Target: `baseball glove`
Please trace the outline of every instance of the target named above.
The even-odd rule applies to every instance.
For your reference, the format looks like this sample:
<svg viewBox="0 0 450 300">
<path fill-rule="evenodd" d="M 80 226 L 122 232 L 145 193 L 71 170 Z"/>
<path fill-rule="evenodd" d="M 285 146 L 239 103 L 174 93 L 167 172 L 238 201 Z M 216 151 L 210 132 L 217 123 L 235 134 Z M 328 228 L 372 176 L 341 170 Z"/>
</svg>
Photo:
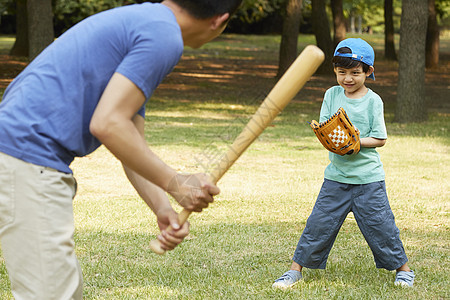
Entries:
<svg viewBox="0 0 450 300">
<path fill-rule="evenodd" d="M 358 129 L 353 126 L 344 109 L 341 107 L 337 112 L 326 121 L 319 123 L 313 119 L 310 123 L 311 127 L 319 140 L 326 149 L 339 155 L 352 154 L 357 154 L 360 150 L 360 134 Z"/>
</svg>

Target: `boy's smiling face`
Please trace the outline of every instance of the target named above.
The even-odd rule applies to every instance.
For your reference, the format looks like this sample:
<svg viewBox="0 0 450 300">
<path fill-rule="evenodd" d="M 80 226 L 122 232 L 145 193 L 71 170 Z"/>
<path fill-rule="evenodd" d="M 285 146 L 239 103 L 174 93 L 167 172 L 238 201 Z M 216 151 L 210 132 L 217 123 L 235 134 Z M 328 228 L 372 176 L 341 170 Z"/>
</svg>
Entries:
<svg viewBox="0 0 450 300">
<path fill-rule="evenodd" d="M 364 96 L 367 92 L 367 88 L 365 87 L 365 83 L 366 77 L 370 75 L 374 70 L 372 66 L 367 73 L 364 73 L 363 69 L 361 65 L 353 68 L 348 69 L 340 67 L 335 67 L 334 70 L 337 80 L 338 84 L 344 88 L 346 96 L 354 99 L 358 99 Z"/>
</svg>

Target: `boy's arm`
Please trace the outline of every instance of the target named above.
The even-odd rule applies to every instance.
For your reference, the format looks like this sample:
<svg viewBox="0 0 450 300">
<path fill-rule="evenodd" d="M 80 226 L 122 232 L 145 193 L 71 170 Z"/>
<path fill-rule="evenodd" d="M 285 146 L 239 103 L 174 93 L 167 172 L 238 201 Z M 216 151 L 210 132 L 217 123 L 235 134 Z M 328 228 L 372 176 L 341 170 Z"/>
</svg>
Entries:
<svg viewBox="0 0 450 300">
<path fill-rule="evenodd" d="M 385 145 L 386 141 L 386 139 L 379 139 L 371 137 L 360 138 L 360 146 L 363 147 L 370 148 L 381 147 Z"/>
<path fill-rule="evenodd" d="M 374 101 L 372 110 L 373 118 L 371 126 L 371 130 L 369 134 L 370 138 L 364 138 L 368 140 L 361 139 L 361 147 L 381 147 L 385 145 L 387 137 L 387 133 L 385 121 L 384 116 L 384 106 L 380 97 L 378 101 Z"/>
<path fill-rule="evenodd" d="M 325 92 L 323 101 L 321 107 L 320 113 L 319 122 L 323 122 L 329 119 L 335 112 L 331 113 L 329 105 L 330 101 L 330 89 Z"/>
</svg>

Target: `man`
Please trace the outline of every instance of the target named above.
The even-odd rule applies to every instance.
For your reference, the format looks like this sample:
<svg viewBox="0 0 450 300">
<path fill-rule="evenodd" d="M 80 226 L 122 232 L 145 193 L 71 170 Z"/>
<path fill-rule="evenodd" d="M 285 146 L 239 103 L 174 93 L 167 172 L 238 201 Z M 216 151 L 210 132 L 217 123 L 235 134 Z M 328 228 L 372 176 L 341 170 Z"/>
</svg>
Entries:
<svg viewBox="0 0 450 300">
<path fill-rule="evenodd" d="M 148 148 L 144 136 L 145 103 L 159 84 L 180 59 L 184 46 L 197 48 L 218 36 L 225 28 L 230 17 L 240 5 L 241 0 L 166 0 L 159 4 L 147 3 L 116 8 L 90 17 L 70 29 L 47 48 L 16 78 L 6 90 L 0 105 L 0 240 L 11 283 L 12 292 L 16 299 L 82 299 L 82 275 L 75 255 L 73 238 L 74 228 L 72 202 L 76 189 L 76 183 L 69 166 L 75 157 L 85 156 L 103 144 L 121 161 L 127 176 L 142 198 L 156 214 L 161 233 L 158 237 L 164 250 L 172 250 L 188 235 L 188 224 L 179 225 L 177 215 L 171 206 L 165 192 L 169 193 L 186 209 L 198 212 L 207 207 L 220 190 L 203 174 L 181 175 L 167 165 Z M 170 224 L 173 230 L 166 230 Z"/>
</svg>

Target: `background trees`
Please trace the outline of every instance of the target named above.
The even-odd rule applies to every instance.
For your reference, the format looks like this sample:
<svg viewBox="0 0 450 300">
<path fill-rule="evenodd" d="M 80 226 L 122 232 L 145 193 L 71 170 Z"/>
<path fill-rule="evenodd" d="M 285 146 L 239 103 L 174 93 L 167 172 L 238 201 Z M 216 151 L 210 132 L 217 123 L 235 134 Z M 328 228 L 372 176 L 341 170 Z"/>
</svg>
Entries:
<svg viewBox="0 0 450 300">
<path fill-rule="evenodd" d="M 381 0 L 244 0 L 243 5 L 229 25 L 227 32 L 261 34 L 281 34 L 278 77 L 282 75 L 298 54 L 297 41 L 299 33 L 314 33 L 317 45 L 326 53 L 326 60 L 318 72 L 324 74 L 332 74 L 330 61 L 335 45 L 349 33 L 379 33 L 384 34 L 384 55 L 386 59 L 396 60 L 399 55 L 399 81 L 396 120 L 403 123 L 412 119 L 406 116 L 414 116 L 412 120 L 418 120 L 418 114 L 424 117 L 423 75 L 425 62 L 427 68 L 435 68 L 439 66 L 439 34 L 441 27 L 450 28 L 450 2 L 446 0 L 384 0 L 384 7 Z M 11 51 L 12 55 L 26 56 L 32 59 L 56 37 L 81 20 L 91 15 L 107 9 L 128 4 L 146 2 L 145 0 L 0 0 L 0 33 L 16 34 L 16 42 Z M 400 32 L 400 48 L 398 53 L 395 48 L 395 36 Z M 421 5 L 421 10 L 411 8 L 411 3 Z M 418 99 L 412 95 L 423 95 Z M 159 2 L 162 0 L 151 0 L 150 2 Z"/>
<path fill-rule="evenodd" d="M 401 122 L 423 121 L 427 119 L 425 97 L 425 43 L 427 28 L 428 13 L 427 6 L 427 1 L 419 0 L 403 0 L 400 36 L 399 67 L 399 77 L 397 93 L 397 104 L 395 116 L 396 121 Z"/>
<path fill-rule="evenodd" d="M 22 56 L 27 56 L 31 59 L 35 58 L 38 54 L 54 40 L 53 16 L 51 0 L 16 0 L 16 22 L 17 26 L 16 41 L 11 51 L 11 55 Z"/>
<path fill-rule="evenodd" d="M 26 0 L 26 10 L 28 34 L 28 55 L 30 59 L 34 58 L 54 40 L 53 16 L 51 0 Z"/>
<path fill-rule="evenodd" d="M 396 60 L 397 56 L 395 50 L 394 30 L 393 9 L 393 0 L 385 0 L 384 3 L 384 14 L 385 22 L 384 20 L 385 28 L 385 57 L 390 60 Z"/>
<path fill-rule="evenodd" d="M 333 43 L 330 32 L 330 26 L 327 15 L 326 8 L 326 0 L 312 0 L 312 25 L 314 34 L 316 38 L 317 45 L 325 54 L 325 60 L 318 69 L 317 72 L 321 74 L 331 74 L 333 71 L 331 61 L 333 54 L 334 50 Z"/>
<path fill-rule="evenodd" d="M 331 0 L 330 5 L 331 3 L 331 7 L 333 19 L 334 47 L 341 41 L 345 38 L 347 30 L 346 25 L 346 20 L 344 15 L 343 4 L 343 0 Z"/>
<path fill-rule="evenodd" d="M 286 0 L 285 9 L 285 14 L 284 16 L 279 55 L 279 66 L 278 70 L 277 77 L 281 77 L 289 67 L 296 58 L 298 53 L 297 48 L 298 38 L 300 25 L 302 18 L 301 14 L 302 8 L 302 0 Z"/>
<path fill-rule="evenodd" d="M 426 41 L 426 67 L 431 68 L 437 67 L 439 62 L 439 28 L 437 20 L 437 10 L 435 0 L 428 0 L 428 13 Z"/>
</svg>

